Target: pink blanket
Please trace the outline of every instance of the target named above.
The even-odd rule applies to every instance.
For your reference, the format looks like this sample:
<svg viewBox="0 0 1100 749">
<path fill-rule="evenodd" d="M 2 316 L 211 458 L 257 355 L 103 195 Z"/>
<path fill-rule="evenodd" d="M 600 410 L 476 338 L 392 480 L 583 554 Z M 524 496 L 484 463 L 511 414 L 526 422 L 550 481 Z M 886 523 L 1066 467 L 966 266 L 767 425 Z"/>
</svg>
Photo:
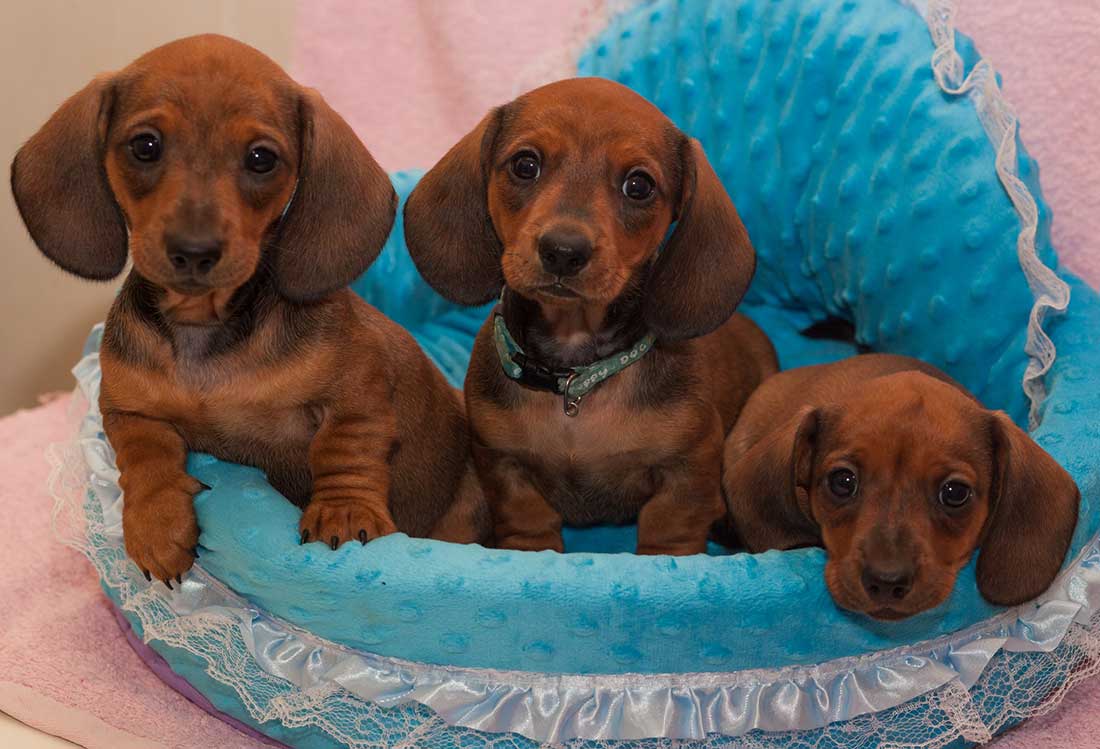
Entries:
<svg viewBox="0 0 1100 749">
<path fill-rule="evenodd" d="M 72 421 L 65 416 L 70 399 L 66 396 L 34 410 L 21 411 L 0 419 L 0 475 L 5 476 L 0 493 L 0 535 L 5 541 L 0 550 L 0 674 L 0 709 L 33 726 L 91 748 L 224 747 L 228 749 L 258 749 L 262 746 L 197 708 L 159 681 L 127 645 L 90 566 L 83 557 L 56 542 L 50 527 L 51 498 L 46 487 L 49 469 L 44 453 L 48 444 L 72 438 Z"/>
<path fill-rule="evenodd" d="M 102 596 L 92 570 L 79 555 L 57 544 L 50 531 L 45 445 L 69 437 L 65 399 L 0 419 L 0 500 L 5 511 L 0 517 L 0 682 L 0 709 L 30 724 L 88 747 L 260 747 L 201 711 L 160 683 L 127 647 Z M 600 16 L 602 4 L 589 0 L 526 3 L 503 0 L 376 2 L 326 0 L 298 5 L 295 75 L 318 88 L 351 122 L 386 168 L 429 166 L 490 107 L 514 96 L 517 75 L 532 81 L 562 58 L 544 52 L 560 48 Z M 971 0 L 958 21 L 1004 75 L 1006 93 L 1019 112 L 1025 143 L 1043 166 L 1042 185 L 1055 213 L 1054 238 L 1064 260 L 1094 285 L 1100 285 L 1100 150 L 1092 110 L 1100 96 L 1100 77 L 1093 68 L 1100 57 L 1100 7 L 1095 0 Z M 1030 722 L 996 742 L 999 749 L 1078 749 L 1096 745 L 1100 729 L 1100 681 L 1078 687 L 1054 715 Z"/>
</svg>

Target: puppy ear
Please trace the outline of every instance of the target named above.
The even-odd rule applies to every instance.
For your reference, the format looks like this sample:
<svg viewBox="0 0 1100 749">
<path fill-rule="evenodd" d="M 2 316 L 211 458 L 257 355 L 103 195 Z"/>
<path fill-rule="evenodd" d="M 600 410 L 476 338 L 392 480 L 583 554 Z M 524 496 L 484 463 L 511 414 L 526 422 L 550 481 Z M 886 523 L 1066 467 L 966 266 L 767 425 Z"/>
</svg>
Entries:
<svg viewBox="0 0 1100 749">
<path fill-rule="evenodd" d="M 125 221 L 110 189 L 104 166 L 105 144 L 114 98 L 112 76 L 100 76 L 66 101 L 17 153 L 11 167 L 11 185 L 16 204 L 28 231 L 41 252 L 66 271 L 87 279 L 108 280 L 120 274 L 126 263 L 128 239 Z"/>
<path fill-rule="evenodd" d="M 312 301 L 349 284 L 365 271 L 377 256 L 387 240 L 396 212 L 397 198 L 390 179 L 342 117 L 333 110 L 314 89 L 303 89 L 299 101 L 299 170 L 296 191 L 278 229 L 274 261 L 276 284 L 281 294 L 294 301 Z"/>
<path fill-rule="evenodd" d="M 1016 605 L 1036 598 L 1050 586 L 1062 566 L 1076 525 L 1080 496 L 1078 488 L 1070 475 L 1003 412 L 991 414 L 995 465 L 990 514 L 977 565 L 977 579 L 980 592 L 991 604 Z"/>
<path fill-rule="evenodd" d="M 410 253 L 422 276 L 441 295 L 459 304 L 474 305 L 485 303 L 499 294 L 504 282 L 500 262 L 502 247 L 489 215 L 487 193 L 495 142 L 501 126 L 504 108 L 497 108 L 484 117 L 477 127 L 458 142 L 419 182 L 407 200 L 404 211 L 405 234 Z"/>
<path fill-rule="evenodd" d="M 724 465 L 723 486 L 727 504 L 737 536 L 750 552 L 820 545 L 820 532 L 810 510 L 809 495 L 815 447 L 820 428 L 821 415 L 817 409 L 806 406 L 785 423 L 772 431 L 746 450 L 742 450 L 736 443 L 736 429 L 727 442 Z"/>
<path fill-rule="evenodd" d="M 714 330 L 730 318 L 749 285 L 755 270 L 755 254 L 747 233 L 731 200 L 709 163 L 699 141 L 684 137 L 680 146 L 682 180 L 680 208 L 675 230 L 661 251 L 647 284 L 644 314 L 649 328 L 661 341 L 680 340 L 701 336 Z"/>
</svg>

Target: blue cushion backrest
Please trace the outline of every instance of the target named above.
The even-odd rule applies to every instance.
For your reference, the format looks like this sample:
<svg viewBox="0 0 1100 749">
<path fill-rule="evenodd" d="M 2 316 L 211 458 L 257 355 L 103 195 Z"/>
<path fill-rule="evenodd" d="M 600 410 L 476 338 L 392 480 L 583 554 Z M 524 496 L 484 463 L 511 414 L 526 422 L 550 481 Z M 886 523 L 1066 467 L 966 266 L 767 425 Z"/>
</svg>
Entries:
<svg viewBox="0 0 1100 749">
<path fill-rule="evenodd" d="M 391 179 L 400 200 L 393 229 L 379 256 L 367 271 L 350 286 L 353 290 L 390 318 L 409 330 L 427 354 L 440 368 L 454 387 L 462 387 L 474 338 L 492 305 L 470 308 L 449 302 L 434 291 L 419 274 L 406 248 L 403 218 L 404 204 L 423 173 L 420 169 L 393 173 Z"/>
<path fill-rule="evenodd" d="M 660 1 L 641 5 L 614 20 L 580 58 L 579 74 L 607 77 L 626 84 L 650 99 L 686 132 L 699 139 L 742 216 L 758 254 L 758 270 L 744 309 L 764 304 L 785 310 L 797 325 L 837 315 L 854 321 L 858 340 L 878 350 L 911 354 L 946 369 L 987 403 L 1022 421 L 1028 408 L 1021 387 L 1026 326 L 1033 299 L 1015 253 L 1020 221 L 994 170 L 995 153 L 970 102 L 941 92 L 931 71 L 932 41 L 917 11 L 893 0 L 857 3 L 832 0 L 776 0 L 767 4 L 745 0 Z M 1055 262 L 1048 234 L 1049 213 L 1040 200 L 1039 254 L 1049 263 Z M 1019 165 L 1022 177 L 1037 189 L 1037 170 L 1021 147 Z M 963 38 L 958 45 L 967 62 L 975 61 L 973 46 Z"/>
</svg>

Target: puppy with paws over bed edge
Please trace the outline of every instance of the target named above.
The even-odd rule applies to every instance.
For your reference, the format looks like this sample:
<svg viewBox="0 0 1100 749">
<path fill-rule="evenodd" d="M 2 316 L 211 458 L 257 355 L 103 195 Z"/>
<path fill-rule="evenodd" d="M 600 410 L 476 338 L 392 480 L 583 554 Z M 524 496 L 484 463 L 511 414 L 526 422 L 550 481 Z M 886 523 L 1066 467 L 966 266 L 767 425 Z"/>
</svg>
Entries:
<svg viewBox="0 0 1100 749">
<path fill-rule="evenodd" d="M 184 470 L 188 449 L 263 468 L 273 486 L 303 508 L 301 538 L 337 545 L 400 531 L 456 541 L 481 540 L 488 516 L 468 454 L 468 435 L 460 397 L 407 333 L 346 288 L 376 258 L 392 226 L 397 201 L 390 181 L 343 119 L 313 90 L 299 86 L 265 55 L 233 39 L 210 35 L 178 40 L 149 52 L 121 71 L 98 77 L 64 104 L 20 150 L 12 166 L 12 188 L 22 217 L 40 250 L 62 268 L 81 277 L 104 280 L 121 274 L 130 255 L 134 266 L 108 316 L 101 353 L 103 427 L 116 453 L 124 495 L 123 528 L 127 552 L 145 573 L 169 584 L 192 566 L 199 535 L 192 499 L 204 487 Z"/>
</svg>

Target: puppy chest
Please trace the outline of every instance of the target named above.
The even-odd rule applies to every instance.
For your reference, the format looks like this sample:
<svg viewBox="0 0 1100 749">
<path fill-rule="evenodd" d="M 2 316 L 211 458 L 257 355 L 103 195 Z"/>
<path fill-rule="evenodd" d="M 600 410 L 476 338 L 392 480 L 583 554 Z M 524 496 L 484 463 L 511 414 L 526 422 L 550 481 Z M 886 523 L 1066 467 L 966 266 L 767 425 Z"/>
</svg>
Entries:
<svg viewBox="0 0 1100 749">
<path fill-rule="evenodd" d="M 561 513 L 567 524 L 581 525 L 630 522 L 659 488 L 665 466 L 674 456 L 675 451 L 647 429 L 640 429 L 638 423 L 617 402 L 595 398 L 582 404 L 580 413 L 575 418 L 564 415 L 559 397 L 547 396 L 530 408 L 509 411 L 502 419 L 494 419 L 490 434 L 481 434 L 482 439 L 500 452 L 513 455 L 524 465 L 540 492 Z"/>
<path fill-rule="evenodd" d="M 562 397 L 549 393 L 525 391 L 525 398 L 520 406 L 506 409 L 479 409 L 475 404 L 471 408 L 471 418 L 483 442 L 501 451 L 536 452 L 549 461 L 579 464 L 598 463 L 635 450 L 644 443 L 626 411 L 617 401 L 596 393 L 581 401 L 579 413 L 575 416 L 565 415 Z"/>
<path fill-rule="evenodd" d="M 273 445 L 290 445 L 307 447 L 320 425 L 322 415 L 320 410 L 305 405 L 281 406 L 274 404 L 264 407 L 251 407 L 225 403 L 207 404 L 205 421 L 210 430 L 224 439 L 239 442 Z"/>
<path fill-rule="evenodd" d="M 561 515 L 567 525 L 584 526 L 598 524 L 620 524 L 633 522 L 644 505 L 653 497 L 661 483 L 663 472 L 660 467 L 632 461 L 610 462 L 600 464 L 590 463 L 561 466 L 543 465 L 531 472 L 537 487 L 546 499 Z"/>
</svg>

